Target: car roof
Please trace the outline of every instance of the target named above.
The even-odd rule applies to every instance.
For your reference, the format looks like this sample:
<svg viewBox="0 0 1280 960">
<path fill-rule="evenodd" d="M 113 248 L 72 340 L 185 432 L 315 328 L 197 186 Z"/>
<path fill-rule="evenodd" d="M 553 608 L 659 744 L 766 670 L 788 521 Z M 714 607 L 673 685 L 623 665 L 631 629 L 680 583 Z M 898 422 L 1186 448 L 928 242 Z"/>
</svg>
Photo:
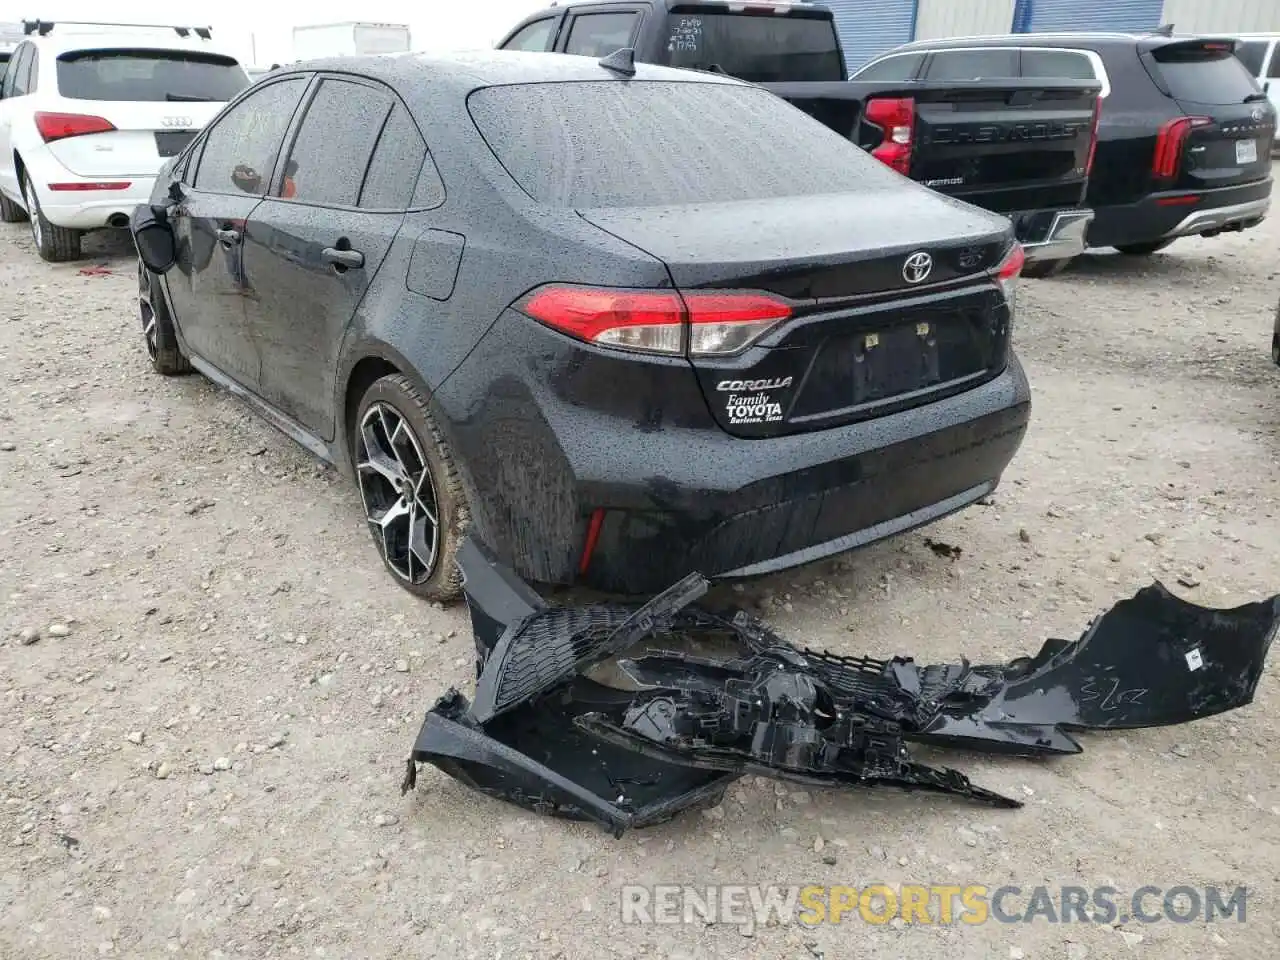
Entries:
<svg viewBox="0 0 1280 960">
<path fill-rule="evenodd" d="M 1174 43 L 1198 40 L 1238 40 L 1240 35 L 1230 34 L 1198 35 L 1199 34 L 1169 35 L 1154 32 L 1140 33 L 1106 32 L 1060 32 L 1056 33 L 1029 33 L 952 37 L 909 42 L 887 53 L 893 53 L 975 46 L 1043 46 L 1091 49 L 1141 45 L 1148 50 Z"/>
<path fill-rule="evenodd" d="M 673 7 L 686 6 L 713 7 L 730 7 L 741 8 L 744 4 L 744 0 L 642 0 L 650 5 L 667 10 Z M 561 0 L 528 15 L 521 21 L 558 12 L 564 9 L 585 5 L 616 3 L 623 3 L 627 0 Z M 830 12 L 826 4 L 796 0 L 792 3 L 787 0 L 751 0 L 750 6 L 792 8 L 803 10 L 821 10 Z"/>
<path fill-rule="evenodd" d="M 554 53 L 493 50 L 471 52 L 443 53 L 402 53 L 331 57 L 290 64 L 272 72 L 272 76 L 321 71 L 362 75 L 381 81 L 407 95 L 419 90 L 431 95 L 444 88 L 463 95 L 479 87 L 501 85 L 583 81 L 665 81 L 744 85 L 740 81 L 721 75 L 636 63 L 634 78 L 603 67 L 597 58 Z"/>
</svg>

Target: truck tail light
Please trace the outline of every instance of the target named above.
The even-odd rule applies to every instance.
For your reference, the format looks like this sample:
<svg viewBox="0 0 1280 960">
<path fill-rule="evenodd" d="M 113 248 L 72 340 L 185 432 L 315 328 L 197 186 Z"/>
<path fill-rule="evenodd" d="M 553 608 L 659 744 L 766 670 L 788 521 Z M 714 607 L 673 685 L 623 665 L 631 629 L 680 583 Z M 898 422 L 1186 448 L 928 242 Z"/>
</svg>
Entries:
<svg viewBox="0 0 1280 960">
<path fill-rule="evenodd" d="M 1159 129 L 1156 140 L 1151 169 L 1152 175 L 1158 178 L 1167 179 L 1176 178 L 1180 170 L 1182 157 L 1186 141 L 1193 129 L 1212 124 L 1212 118 L 1199 116 L 1178 117 L 1165 123 Z"/>
<path fill-rule="evenodd" d="M 47 143 L 76 136 L 113 131 L 117 129 L 110 121 L 98 116 L 77 114 L 46 112 L 41 111 L 34 114 L 34 121 L 41 138 Z"/>
<path fill-rule="evenodd" d="M 1093 167 L 1096 151 L 1100 119 L 1103 103 L 1102 99 L 1097 99 L 1095 103 L 1092 116 L 1090 141 L 1085 170 L 1086 177 L 1090 175 Z"/>
<path fill-rule="evenodd" d="M 905 176 L 909 174 L 913 149 L 915 110 L 914 97 L 900 98 L 874 98 L 868 101 L 865 110 L 866 121 L 880 128 L 883 133 L 883 141 L 871 151 L 872 155 Z"/>
<path fill-rule="evenodd" d="M 518 302 L 516 308 L 537 321 L 574 338 L 605 347 L 656 354 L 708 356 L 733 354 L 756 341 L 777 323 L 791 316 L 790 304 L 774 296 L 760 292 L 645 290 L 600 288 L 555 284 L 538 288 Z"/>
</svg>

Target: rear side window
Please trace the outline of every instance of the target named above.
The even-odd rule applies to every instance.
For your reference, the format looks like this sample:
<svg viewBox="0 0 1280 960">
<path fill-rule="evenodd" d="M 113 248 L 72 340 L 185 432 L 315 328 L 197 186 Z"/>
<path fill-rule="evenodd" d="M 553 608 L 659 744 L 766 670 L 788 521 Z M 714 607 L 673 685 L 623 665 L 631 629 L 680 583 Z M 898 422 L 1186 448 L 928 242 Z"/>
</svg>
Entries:
<svg viewBox="0 0 1280 960">
<path fill-rule="evenodd" d="M 355 206 L 374 146 L 394 99 L 389 91 L 342 80 L 324 79 L 310 104 L 293 143 L 278 192 L 279 196 L 317 205 Z"/>
<path fill-rule="evenodd" d="M 987 50 L 942 51 L 934 53 L 927 69 L 926 80 L 965 80 L 1018 78 L 1019 74 L 1018 51 L 1013 48 L 992 48 Z"/>
<path fill-rule="evenodd" d="M 677 205 L 875 190 L 899 185 L 901 178 L 846 139 L 767 91 L 742 85 L 703 82 L 593 81 L 489 87 L 474 91 L 467 102 L 474 122 L 499 160 L 514 179 L 535 201 L 554 206 L 578 208 Z"/>
<path fill-rule="evenodd" d="M 629 46 L 639 16 L 638 12 L 584 14 L 573 17 L 564 53 L 596 57 L 603 57 Z"/>
<path fill-rule="evenodd" d="M 1235 55 L 1244 66 L 1248 73 L 1255 77 L 1262 76 L 1264 62 L 1269 44 L 1269 41 L 1247 41 L 1236 44 Z"/>
<path fill-rule="evenodd" d="M 397 102 L 381 132 L 366 174 L 359 200 L 359 207 L 370 209 L 404 209 L 410 206 L 414 191 L 427 154 L 427 148 L 405 108 Z M 423 205 L 434 206 L 437 201 Z"/>
<path fill-rule="evenodd" d="M 109 49 L 80 51 L 60 55 L 57 62 L 58 93 L 67 98 L 99 101 L 198 102 L 205 101 L 222 102 L 232 99 L 249 85 L 249 79 L 242 67 L 232 58 L 185 51 Z"/>
<path fill-rule="evenodd" d="M 916 76 L 923 58 L 923 54 L 909 54 L 889 57 L 868 65 L 859 71 L 852 79 L 871 81 L 888 81 L 892 82 L 913 80 Z"/>
<path fill-rule="evenodd" d="M 200 190 L 217 193 L 242 192 L 262 197 L 266 193 L 273 166 L 294 111 L 307 83 L 306 79 L 300 77 L 262 86 L 233 107 L 208 131 L 193 186 Z"/>
<path fill-rule="evenodd" d="M 1280 42 L 1278 42 L 1272 54 L 1268 74 L 1268 79 L 1280 78 Z"/>
<path fill-rule="evenodd" d="M 1098 79 L 1092 62 L 1083 54 L 1068 51 L 1048 50 L 1023 50 L 1021 54 L 1021 75 L 1025 78 L 1049 78 L 1066 80 L 1089 81 Z"/>
<path fill-rule="evenodd" d="M 834 24 L 829 16 L 817 17 L 792 15 L 701 12 L 697 15 L 669 15 L 666 37 L 667 64 L 681 68 L 719 71 L 750 82 L 839 81 L 844 79 Z"/>
<path fill-rule="evenodd" d="M 22 96 L 32 92 L 30 81 L 32 64 L 36 53 L 34 47 L 27 45 L 21 52 L 15 68 L 12 88 L 9 96 Z"/>
<path fill-rule="evenodd" d="M 1174 100 L 1213 105 L 1236 104 L 1243 103 L 1249 96 L 1259 93 L 1259 87 L 1244 65 L 1228 50 L 1221 49 L 1220 45 L 1188 46 L 1179 44 L 1156 49 L 1152 55 L 1152 69 L 1164 83 Z"/>
<path fill-rule="evenodd" d="M 555 18 L 546 18 L 529 24 L 522 28 L 508 41 L 503 45 L 503 49 L 535 52 L 547 50 L 555 22 Z"/>
</svg>

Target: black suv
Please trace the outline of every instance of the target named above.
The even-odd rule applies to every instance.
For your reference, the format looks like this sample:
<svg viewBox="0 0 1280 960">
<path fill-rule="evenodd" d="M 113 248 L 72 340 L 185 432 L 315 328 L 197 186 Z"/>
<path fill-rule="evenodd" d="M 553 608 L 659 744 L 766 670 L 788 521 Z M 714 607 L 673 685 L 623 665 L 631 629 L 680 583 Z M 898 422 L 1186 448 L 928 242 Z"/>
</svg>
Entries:
<svg viewBox="0 0 1280 960">
<path fill-rule="evenodd" d="M 194 368 L 242 395 L 286 434 L 354 474 L 374 539 L 397 580 L 420 595 L 445 599 L 459 588 L 453 552 L 468 532 L 531 581 L 586 584 L 625 594 L 663 588 L 677 571 L 744 577 L 810 561 L 921 525 L 977 501 L 992 490 L 1020 444 L 1029 416 L 1029 388 L 1009 345 L 1015 283 L 1023 257 L 1007 220 L 913 184 L 828 128 L 759 88 L 712 74 L 545 54 L 490 52 L 458 57 L 351 57 L 275 70 L 231 103 L 158 178 L 150 202 L 133 213 L 140 257 L 139 313 L 153 365 L 164 374 Z"/>
<path fill-rule="evenodd" d="M 1276 126 L 1276 113 L 1264 93 L 1234 55 L 1233 39 L 1175 37 L 1159 33 L 1143 34 L 1078 33 L 1074 34 L 1028 34 L 923 41 L 904 45 L 864 66 L 853 79 L 907 78 L 916 80 L 1047 76 L 1099 80 L 1103 86 L 1095 157 L 1087 190 L 1087 203 L 1096 214 L 1086 236 L 1090 247 L 1114 247 L 1127 254 L 1146 255 L 1164 248 L 1180 237 L 1242 230 L 1258 225 L 1268 213 L 1272 184 L 1269 153 Z"/>
</svg>

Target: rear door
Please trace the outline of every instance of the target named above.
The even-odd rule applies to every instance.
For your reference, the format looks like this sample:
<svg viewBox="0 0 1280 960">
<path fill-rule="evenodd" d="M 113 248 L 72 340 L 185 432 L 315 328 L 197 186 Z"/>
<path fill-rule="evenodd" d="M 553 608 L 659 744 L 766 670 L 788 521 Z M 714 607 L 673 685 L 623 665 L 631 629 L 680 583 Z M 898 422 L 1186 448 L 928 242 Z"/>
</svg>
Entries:
<svg viewBox="0 0 1280 960">
<path fill-rule="evenodd" d="M 1158 190 L 1199 190 L 1238 185 L 1265 179 L 1270 173 L 1270 147 L 1276 131 L 1276 112 L 1255 79 L 1233 53 L 1232 41 L 1194 40 L 1162 44 L 1144 52 L 1142 60 L 1155 85 L 1171 98 L 1182 115 L 1163 125 L 1155 144 L 1152 168 Z"/>
<path fill-rule="evenodd" d="M 248 322 L 262 353 L 261 396 L 312 433 L 326 440 L 333 438 L 334 386 L 339 350 L 344 333 L 394 239 L 413 196 L 427 153 L 422 137 L 404 105 L 384 86 L 350 76 L 323 76 L 291 137 L 290 146 L 268 197 L 251 216 L 245 269 L 256 280 L 255 297 L 248 305 Z"/>
<path fill-rule="evenodd" d="M 183 197 L 170 213 L 178 248 L 178 263 L 164 276 L 178 326 L 190 350 L 245 387 L 256 391 L 260 375 L 260 358 L 246 322 L 245 306 L 261 279 L 246 272 L 243 256 L 249 214 L 262 202 L 286 132 L 309 80 L 303 75 L 260 84 L 225 113 L 197 144 L 182 187 Z"/>
<path fill-rule="evenodd" d="M 110 128 L 87 137 L 72 137 L 54 141 L 48 147 L 57 160 L 78 177 L 154 176 L 165 159 L 176 155 L 231 100 L 250 84 L 247 74 L 233 58 L 199 51 L 141 48 L 83 49 L 62 54 L 56 59 L 56 89 L 61 100 L 58 111 L 105 119 Z"/>
<path fill-rule="evenodd" d="M 33 44 L 26 43 L 19 45 L 7 64 L 0 79 L 0 189 L 16 202 L 20 199 L 21 193 L 17 180 L 16 168 L 12 146 L 12 129 L 15 119 L 23 110 L 23 99 L 31 93 L 29 80 L 34 49 Z"/>
</svg>

